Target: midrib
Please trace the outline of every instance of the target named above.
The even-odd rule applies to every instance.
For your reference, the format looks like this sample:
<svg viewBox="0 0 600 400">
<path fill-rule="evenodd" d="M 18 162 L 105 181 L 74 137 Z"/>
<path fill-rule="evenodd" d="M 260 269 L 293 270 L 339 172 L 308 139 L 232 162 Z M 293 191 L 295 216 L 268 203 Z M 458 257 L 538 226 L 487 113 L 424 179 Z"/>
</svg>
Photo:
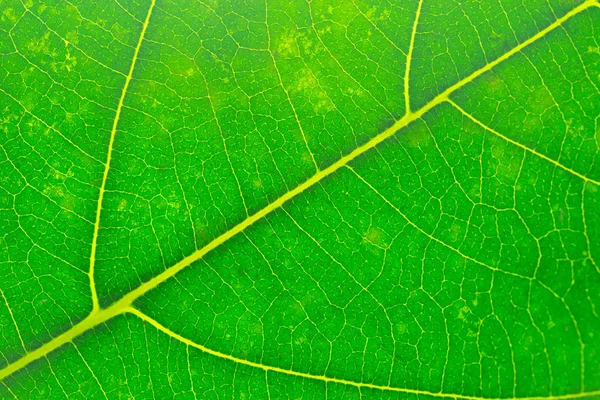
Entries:
<svg viewBox="0 0 600 400">
<path fill-rule="evenodd" d="M 276 200 L 213 240 L 201 249 L 193 253 L 144 284 L 133 290 L 105 309 L 95 308 L 90 315 L 67 331 L 9 365 L 0 371 L 0 381 L 32 362 L 47 355 L 51 352 L 86 332 L 118 315 L 131 310 L 134 301 L 162 283 L 251 225 L 282 206 L 285 203 L 347 164 L 352 160 L 376 146 L 400 130 L 421 117 L 430 110 L 448 99 L 451 94 L 552 31 L 574 16 L 591 7 L 600 5 L 597 0 L 587 0 L 544 29 L 495 60 L 448 88 L 416 112 L 409 112 L 392 126 L 325 169 L 318 172 L 302 184 L 289 191 Z M 153 0 L 138 45 L 140 46 L 155 0 Z M 113 130 L 119 120 L 116 116 Z M 132 62 L 131 74 L 134 68 Z M 105 174 L 109 173 L 107 168 Z"/>
</svg>

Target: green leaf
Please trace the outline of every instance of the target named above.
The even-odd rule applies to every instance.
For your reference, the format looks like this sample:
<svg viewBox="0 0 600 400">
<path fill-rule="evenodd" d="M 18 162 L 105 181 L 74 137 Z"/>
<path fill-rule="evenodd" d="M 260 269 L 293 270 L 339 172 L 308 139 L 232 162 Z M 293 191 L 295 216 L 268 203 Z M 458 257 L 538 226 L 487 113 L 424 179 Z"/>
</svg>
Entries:
<svg viewBox="0 0 600 400">
<path fill-rule="evenodd" d="M 56 0 L 4 0 L 0 1 L 0 395 L 1 399 L 347 398 L 600 398 L 600 8 L 597 0 L 486 0 L 336 1 Z"/>
</svg>

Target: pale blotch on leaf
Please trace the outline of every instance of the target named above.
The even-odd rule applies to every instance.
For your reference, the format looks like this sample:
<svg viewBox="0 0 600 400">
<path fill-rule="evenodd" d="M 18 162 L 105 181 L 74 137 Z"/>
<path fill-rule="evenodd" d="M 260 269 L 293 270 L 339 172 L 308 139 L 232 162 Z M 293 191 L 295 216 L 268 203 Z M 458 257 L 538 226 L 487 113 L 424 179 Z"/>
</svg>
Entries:
<svg viewBox="0 0 600 400">
<path fill-rule="evenodd" d="M 390 244 L 390 238 L 381 228 L 371 226 L 367 231 L 364 236 L 364 240 L 377 247 L 384 249 L 388 248 Z"/>
<path fill-rule="evenodd" d="M 548 109 L 556 105 L 555 101 L 549 91 L 543 86 L 540 86 L 532 91 L 531 98 L 535 99 L 537 100 L 530 103 L 531 108 L 533 109 L 535 113 L 540 115 L 545 113 Z"/>
<path fill-rule="evenodd" d="M 46 185 L 43 190 L 42 192 L 48 197 L 53 199 L 57 199 L 62 198 L 65 194 L 62 185 Z"/>
<path fill-rule="evenodd" d="M 15 13 L 14 9 L 10 8 L 6 8 L 3 12 L 2 17 L 1 16 L 0 21 L 5 22 L 7 19 L 13 23 L 13 24 L 17 22 L 18 18 L 17 14 Z"/>
<path fill-rule="evenodd" d="M 168 207 L 173 208 L 178 211 L 181 207 L 181 203 L 174 197 L 172 197 L 168 202 Z"/>
<path fill-rule="evenodd" d="M 276 57 L 291 58 L 300 57 L 304 55 L 314 54 L 314 44 L 312 40 L 310 40 L 306 34 L 301 32 L 288 30 L 281 37 L 277 38 L 274 47 L 274 52 Z"/>
<path fill-rule="evenodd" d="M 329 26 L 325 26 L 327 27 L 317 29 L 317 34 L 322 37 L 323 36 L 329 33 L 331 33 L 331 27 Z"/>
<path fill-rule="evenodd" d="M 298 337 L 298 338 L 294 340 L 294 344 L 299 346 L 305 343 L 306 342 L 306 338 L 304 337 Z"/>
<path fill-rule="evenodd" d="M 360 88 L 356 88 L 348 87 L 346 90 L 347 94 L 348 94 L 351 96 L 360 96 L 364 94 L 364 91 Z"/>
<path fill-rule="evenodd" d="M 407 328 L 406 324 L 402 323 L 400 323 L 396 325 L 396 330 L 397 328 L 398 333 L 402 335 L 402 334 L 406 333 Z"/>
<path fill-rule="evenodd" d="M 69 31 L 68 33 L 67 31 L 65 45 L 67 46 L 70 44 L 77 46 L 79 42 L 78 39 L 78 35 L 76 31 Z"/>
<path fill-rule="evenodd" d="M 275 53 L 279 56 L 286 58 L 290 58 L 297 57 L 300 55 L 298 46 L 297 45 L 295 35 L 292 33 L 290 33 L 280 38 L 275 48 Z"/>
<path fill-rule="evenodd" d="M 127 200 L 123 199 L 122 199 L 119 204 L 117 208 L 117 211 L 121 212 L 125 211 L 128 203 Z"/>
<path fill-rule="evenodd" d="M 39 4 L 38 3 L 36 12 L 38 15 L 44 13 L 48 7 L 46 4 Z"/>
<path fill-rule="evenodd" d="M 378 7 L 371 7 L 365 14 L 366 17 L 369 21 L 374 22 L 385 21 L 389 21 L 391 12 L 389 9 L 384 9 L 381 11 L 378 10 Z"/>
<path fill-rule="evenodd" d="M 538 129 L 540 125 L 539 117 L 537 115 L 529 114 L 525 117 L 521 131 L 525 132 L 534 131 Z"/>
<path fill-rule="evenodd" d="M 463 233 L 459 224 L 453 224 L 450 230 L 450 236 L 452 240 L 452 241 L 456 241 L 461 234 Z"/>
<path fill-rule="evenodd" d="M 333 109 L 335 107 L 324 90 L 320 87 L 319 83 L 311 71 L 307 69 L 303 69 L 299 74 L 300 77 L 291 91 L 309 99 L 316 114 L 320 115 L 325 114 Z"/>
<path fill-rule="evenodd" d="M 571 126 L 571 121 L 568 121 L 568 123 L 567 134 L 570 136 L 574 136 L 582 138 L 584 138 L 587 136 L 587 132 L 589 132 L 583 124 L 578 124 L 574 126 Z"/>
<path fill-rule="evenodd" d="M 469 198 L 473 199 L 477 199 L 481 200 L 480 197 L 480 190 L 479 183 L 477 182 L 472 185 L 469 185 L 468 189 L 467 187 L 467 194 Z"/>
<path fill-rule="evenodd" d="M 64 69 L 68 72 L 71 72 L 72 68 L 77 65 L 77 61 L 76 57 L 72 55 L 69 48 L 67 48 L 68 42 L 65 41 L 66 52 L 63 61 L 56 62 L 52 63 L 51 67 L 52 71 L 57 72 L 57 73 Z"/>
<path fill-rule="evenodd" d="M 196 73 L 196 69 L 191 67 L 186 70 L 184 75 L 185 77 L 189 77 L 195 74 Z"/>
<path fill-rule="evenodd" d="M 287 31 L 284 35 L 277 39 L 277 42 L 274 47 L 274 52 L 277 57 L 292 58 L 313 54 L 315 50 L 313 41 L 309 39 L 307 34 L 296 31 Z"/>
<path fill-rule="evenodd" d="M 4 110 L 5 114 L 1 117 L 0 118 L 0 126 L 2 126 L 2 130 L 6 133 L 9 131 L 9 127 L 11 127 L 15 126 L 17 121 L 21 118 L 21 115 L 10 113 L 10 111 L 8 107 L 7 106 Z M 30 122 L 26 123 L 29 124 Z"/>
<path fill-rule="evenodd" d="M 107 28 L 107 22 L 109 21 L 100 18 L 96 21 L 97 25 L 106 30 Z"/>
<path fill-rule="evenodd" d="M 470 308 L 466 305 L 460 309 L 459 312 L 458 317 L 463 320 L 466 320 L 468 315 L 469 313 L 470 315 Z"/>
<path fill-rule="evenodd" d="M 50 31 L 46 31 L 40 38 L 36 39 L 37 38 L 32 38 L 31 42 L 28 43 L 26 47 L 30 52 L 39 53 L 45 55 L 51 55 L 54 59 L 55 55 L 55 51 L 52 51 L 50 44 Z"/>
</svg>

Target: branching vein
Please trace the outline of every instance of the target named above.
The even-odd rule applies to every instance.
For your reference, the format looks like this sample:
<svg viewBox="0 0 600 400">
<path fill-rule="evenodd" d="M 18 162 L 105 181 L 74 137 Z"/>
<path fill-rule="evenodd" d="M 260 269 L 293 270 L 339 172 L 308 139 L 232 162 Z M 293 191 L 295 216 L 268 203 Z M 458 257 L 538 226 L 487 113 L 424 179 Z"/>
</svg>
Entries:
<svg viewBox="0 0 600 400">
<path fill-rule="evenodd" d="M 98 199 L 91 250 L 89 273 L 90 285 L 94 311 L 99 310 L 99 303 L 94 278 L 94 273 L 96 257 L 97 244 L 104 194 L 109 171 L 116 133 L 122 109 L 127 92 L 135 67 L 137 59 L 151 16 L 156 0 L 152 0 L 137 43 L 128 74 L 126 77 L 113 122 L 106 159 L 104 172 Z"/>
<path fill-rule="evenodd" d="M 449 103 L 470 120 L 487 131 L 522 149 L 528 153 L 529 153 L 545 160 L 573 175 L 587 182 L 593 183 L 600 186 L 600 181 L 595 180 L 584 175 L 543 154 L 520 143 L 504 135 L 481 122 L 449 98 L 447 101 Z"/>
<path fill-rule="evenodd" d="M 268 371 L 278 372 L 310 379 L 317 379 L 327 382 L 335 382 L 362 388 L 368 388 L 418 394 L 426 394 L 438 397 L 472 399 L 478 398 L 453 394 L 434 393 L 346 381 L 322 376 L 313 376 L 308 374 L 271 367 L 223 354 L 196 344 L 169 330 L 132 307 L 134 301 L 187 267 L 270 213 L 280 208 L 288 201 L 348 164 L 353 160 L 381 143 L 443 102 L 448 101 L 451 94 L 546 35 L 574 16 L 593 6 L 598 6 L 597 0 L 587 0 L 527 40 L 521 43 L 500 57 L 448 88 L 416 112 L 409 112 L 392 126 L 343 157 L 325 169 L 319 171 L 303 183 L 283 195 L 256 213 L 250 216 L 200 249 L 180 261 L 160 274 L 130 292 L 107 308 L 100 310 L 94 287 L 93 274 L 97 238 L 104 191 L 110 164 L 111 153 L 120 113 L 142 41 L 148 24 L 155 0 L 153 0 L 147 15 L 125 84 L 113 124 L 105 172 L 100 191 L 94 232 L 90 272 L 90 283 L 94 300 L 94 309 L 88 317 L 65 332 L 2 369 L 0 375 L 1 380 L 25 367 L 32 362 L 43 357 L 86 332 L 120 314 L 130 312 L 145 320 L 164 333 L 185 343 L 215 356 Z M 600 395 L 600 391 L 549 397 L 538 397 L 530 399 L 566 399 Z"/>
<path fill-rule="evenodd" d="M 409 83 L 410 75 L 410 71 L 416 36 L 423 0 L 419 0 L 419 2 L 414 20 L 410 41 L 409 48 L 406 60 L 405 72 L 404 83 L 404 88 L 405 108 L 407 114 L 411 112 L 410 103 Z"/>
<path fill-rule="evenodd" d="M 266 372 L 275 372 L 302 378 L 321 381 L 328 383 L 335 383 L 352 386 L 360 389 L 365 388 L 387 391 L 429 396 L 437 398 L 462 399 L 465 400 L 501 400 L 496 399 L 455 394 L 450 394 L 438 392 L 431 392 L 423 390 L 410 389 L 356 382 L 342 379 L 333 378 L 322 375 L 314 375 L 254 362 L 216 351 L 194 342 L 184 337 L 169 329 L 144 313 L 132 307 L 129 307 L 123 311 L 136 316 L 161 332 L 182 343 L 200 350 L 203 352 L 219 358 L 228 360 L 232 362 L 260 369 Z M 546 400 L 571 399 L 597 395 L 600 391 L 592 392 L 546 397 L 529 397 L 528 400 Z"/>
</svg>

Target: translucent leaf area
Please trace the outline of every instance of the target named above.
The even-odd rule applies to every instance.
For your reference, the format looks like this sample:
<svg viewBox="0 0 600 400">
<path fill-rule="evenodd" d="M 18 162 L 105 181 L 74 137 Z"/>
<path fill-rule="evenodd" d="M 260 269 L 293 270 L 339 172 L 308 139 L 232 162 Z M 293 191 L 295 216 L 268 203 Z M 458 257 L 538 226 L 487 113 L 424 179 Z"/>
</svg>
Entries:
<svg viewBox="0 0 600 400">
<path fill-rule="evenodd" d="M 600 3 L 596 0 L 109 0 L 0 0 L 0 399 L 573 399 L 600 399 Z"/>
</svg>

